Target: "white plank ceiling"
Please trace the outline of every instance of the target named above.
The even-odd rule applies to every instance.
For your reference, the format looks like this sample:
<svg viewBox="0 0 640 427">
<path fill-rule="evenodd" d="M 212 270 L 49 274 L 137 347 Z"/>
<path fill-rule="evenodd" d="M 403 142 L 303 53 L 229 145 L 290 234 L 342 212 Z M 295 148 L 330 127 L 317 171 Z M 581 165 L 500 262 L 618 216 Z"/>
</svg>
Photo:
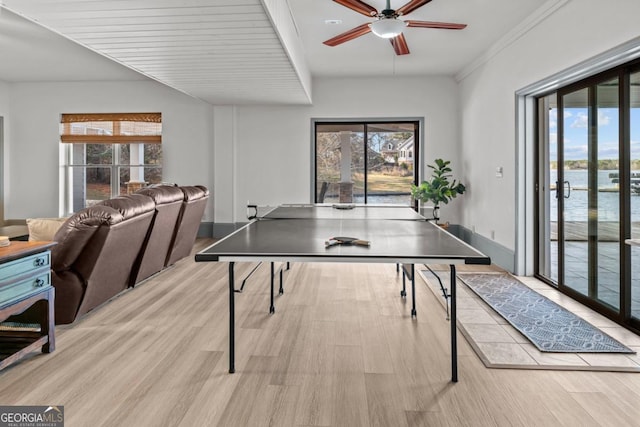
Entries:
<svg viewBox="0 0 640 427">
<path fill-rule="evenodd" d="M 274 103 L 291 104 L 310 104 L 311 77 L 303 60 L 302 48 L 286 1 L 233 0 L 2 0 L 4 7 L 142 74 L 188 94 L 214 104 Z"/>
<path fill-rule="evenodd" d="M 311 104 L 311 77 L 411 76 L 440 75 L 458 76 L 468 72 L 487 56 L 508 45 L 548 13 L 568 0 L 433 0 L 411 13 L 409 19 L 466 23 L 468 27 L 461 31 L 407 28 L 406 35 L 411 55 L 396 56 L 387 40 L 368 34 L 335 47 L 326 46 L 321 42 L 335 35 L 372 20 L 331 0 L 0 0 L 0 81 L 126 80 L 145 76 L 215 105 L 234 104 Z M 386 0 L 364 0 L 379 11 L 385 7 Z M 409 0 L 391 0 L 391 8 L 398 8 Z M 328 20 L 338 24 L 327 25 Z"/>
</svg>

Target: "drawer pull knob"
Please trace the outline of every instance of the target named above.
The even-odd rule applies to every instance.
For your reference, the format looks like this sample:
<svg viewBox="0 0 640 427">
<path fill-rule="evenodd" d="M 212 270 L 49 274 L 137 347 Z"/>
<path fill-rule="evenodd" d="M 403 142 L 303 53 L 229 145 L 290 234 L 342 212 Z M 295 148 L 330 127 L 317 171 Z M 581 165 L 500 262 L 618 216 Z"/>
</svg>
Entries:
<svg viewBox="0 0 640 427">
<path fill-rule="evenodd" d="M 34 261 L 34 266 L 36 267 L 40 267 L 45 265 L 46 261 L 44 258 L 36 258 Z"/>
<path fill-rule="evenodd" d="M 34 286 L 36 287 L 40 287 L 44 286 L 45 282 L 43 279 L 39 278 L 37 278 L 34 282 Z"/>
</svg>

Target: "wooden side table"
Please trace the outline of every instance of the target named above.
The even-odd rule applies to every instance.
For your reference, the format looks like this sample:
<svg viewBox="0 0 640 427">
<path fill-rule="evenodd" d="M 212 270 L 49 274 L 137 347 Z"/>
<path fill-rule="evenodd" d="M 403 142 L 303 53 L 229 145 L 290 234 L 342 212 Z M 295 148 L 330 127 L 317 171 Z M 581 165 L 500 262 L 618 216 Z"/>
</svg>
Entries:
<svg viewBox="0 0 640 427">
<path fill-rule="evenodd" d="M 25 327 L 12 324 L 8 326 L 0 324 L 0 370 L 19 360 L 29 353 L 40 349 L 45 353 L 51 353 L 55 348 L 54 305 L 54 289 L 51 284 L 50 270 L 51 266 L 51 256 L 50 249 L 56 242 L 31 242 L 13 241 L 10 246 L 0 248 L 0 322 L 4 321 L 11 316 L 22 313 L 32 307 L 36 314 L 39 328 Z"/>
</svg>

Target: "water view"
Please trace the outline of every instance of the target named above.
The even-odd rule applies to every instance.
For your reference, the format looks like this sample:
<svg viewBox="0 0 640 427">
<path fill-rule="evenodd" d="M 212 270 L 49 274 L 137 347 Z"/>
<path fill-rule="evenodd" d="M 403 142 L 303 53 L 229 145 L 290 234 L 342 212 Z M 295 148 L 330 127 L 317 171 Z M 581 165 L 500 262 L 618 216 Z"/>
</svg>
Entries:
<svg viewBox="0 0 640 427">
<path fill-rule="evenodd" d="M 564 179 L 569 182 L 571 190 L 568 198 L 564 200 L 565 221 L 587 221 L 588 205 L 588 170 L 565 170 L 565 175 Z M 599 203 L 598 210 L 598 221 L 619 221 L 619 193 L 617 189 L 617 184 L 613 184 L 609 174 L 617 172 L 609 170 L 602 170 L 598 172 L 598 188 L 600 192 L 598 198 Z M 640 221 L 640 195 L 631 194 L 631 219 L 635 221 Z M 557 202 L 555 191 L 552 191 L 550 203 L 551 211 L 551 221 L 557 221 Z M 550 180 L 553 185 L 557 180 L 557 170 L 550 170 Z M 566 184 L 565 186 L 565 196 L 567 196 Z M 631 171 L 637 173 L 640 171 Z"/>
</svg>

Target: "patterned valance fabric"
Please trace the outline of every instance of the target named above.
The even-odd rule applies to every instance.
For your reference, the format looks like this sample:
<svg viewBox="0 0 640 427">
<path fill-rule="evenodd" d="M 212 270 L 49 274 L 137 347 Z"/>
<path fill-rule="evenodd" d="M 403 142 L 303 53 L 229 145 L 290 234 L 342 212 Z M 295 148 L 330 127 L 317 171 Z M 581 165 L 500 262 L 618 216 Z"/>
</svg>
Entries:
<svg viewBox="0 0 640 427">
<path fill-rule="evenodd" d="M 161 113 L 78 113 L 76 114 L 62 114 L 60 121 L 60 141 L 64 143 L 81 143 L 102 144 L 133 143 L 161 143 L 162 120 Z"/>
</svg>

